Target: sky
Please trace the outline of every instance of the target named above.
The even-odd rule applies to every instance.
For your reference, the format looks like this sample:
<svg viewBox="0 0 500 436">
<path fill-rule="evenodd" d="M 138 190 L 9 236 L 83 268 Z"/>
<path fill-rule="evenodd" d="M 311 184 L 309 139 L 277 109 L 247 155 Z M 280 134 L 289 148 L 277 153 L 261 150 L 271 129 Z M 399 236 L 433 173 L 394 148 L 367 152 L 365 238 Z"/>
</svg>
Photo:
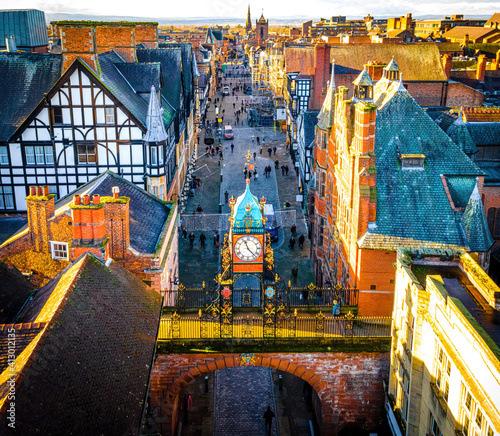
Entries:
<svg viewBox="0 0 500 436">
<path fill-rule="evenodd" d="M 496 12 L 500 12 L 500 5 L 498 0 L 483 1 L 427 0 L 361 0 L 350 1 L 324 0 L 258 0 L 250 2 L 252 20 L 258 19 L 263 9 L 265 18 L 274 17 L 281 18 L 299 16 L 315 18 L 343 15 L 349 17 L 362 17 L 369 13 L 375 18 L 380 17 L 405 15 L 410 12 L 417 18 L 424 15 L 443 15 L 462 14 L 466 16 L 485 15 L 489 16 Z M 0 0 L 0 9 L 39 9 L 47 13 L 68 13 L 146 17 L 150 18 L 189 17 L 218 17 L 223 18 L 240 17 L 245 21 L 249 0 L 141 0 L 140 2 L 123 0 L 76 0 L 72 2 L 67 0 Z"/>
</svg>

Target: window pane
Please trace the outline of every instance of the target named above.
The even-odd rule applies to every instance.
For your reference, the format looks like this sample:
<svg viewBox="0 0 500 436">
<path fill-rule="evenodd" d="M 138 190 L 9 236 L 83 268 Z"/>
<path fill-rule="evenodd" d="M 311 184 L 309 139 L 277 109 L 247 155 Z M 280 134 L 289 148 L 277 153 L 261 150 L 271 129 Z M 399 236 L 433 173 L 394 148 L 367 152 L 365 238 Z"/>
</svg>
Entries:
<svg viewBox="0 0 500 436">
<path fill-rule="evenodd" d="M 114 113 L 114 108 L 105 108 L 105 123 L 108 124 L 114 124 L 115 120 Z"/>
<path fill-rule="evenodd" d="M 0 149 L 0 164 L 3 165 L 8 165 L 9 162 L 8 157 L 8 151 L 6 146 L 1 146 Z"/>
<path fill-rule="evenodd" d="M 54 160 L 52 147 L 50 146 L 45 146 L 45 163 L 48 164 L 54 164 Z"/>
<path fill-rule="evenodd" d="M 35 163 L 34 147 L 30 146 L 26 146 L 28 147 L 25 147 L 26 160 L 27 164 L 34 165 Z"/>
<path fill-rule="evenodd" d="M 44 147 L 42 146 L 36 146 L 35 149 L 36 158 L 36 162 L 38 165 L 42 165 L 45 164 L 44 153 Z"/>
<path fill-rule="evenodd" d="M 152 147 L 151 150 L 151 165 L 157 165 L 157 151 L 156 147 Z"/>
</svg>

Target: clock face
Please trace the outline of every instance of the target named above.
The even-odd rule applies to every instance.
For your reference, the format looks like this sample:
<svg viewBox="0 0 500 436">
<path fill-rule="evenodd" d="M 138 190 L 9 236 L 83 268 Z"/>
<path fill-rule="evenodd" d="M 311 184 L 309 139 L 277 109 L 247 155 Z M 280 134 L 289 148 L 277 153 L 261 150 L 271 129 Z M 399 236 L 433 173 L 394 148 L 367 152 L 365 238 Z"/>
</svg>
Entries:
<svg viewBox="0 0 500 436">
<path fill-rule="evenodd" d="M 252 236 L 247 235 L 238 239 L 234 247 L 235 253 L 238 258 L 243 261 L 253 261 L 257 259 L 261 253 L 262 248 L 259 240 Z"/>
</svg>

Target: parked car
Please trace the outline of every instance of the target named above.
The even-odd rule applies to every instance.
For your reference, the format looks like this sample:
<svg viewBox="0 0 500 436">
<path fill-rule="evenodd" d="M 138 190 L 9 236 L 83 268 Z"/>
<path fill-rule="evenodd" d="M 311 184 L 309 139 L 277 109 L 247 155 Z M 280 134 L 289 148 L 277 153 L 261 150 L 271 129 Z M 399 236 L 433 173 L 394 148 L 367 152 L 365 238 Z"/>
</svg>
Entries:
<svg viewBox="0 0 500 436">
<path fill-rule="evenodd" d="M 224 138 L 227 139 L 233 139 L 234 137 L 233 130 L 231 125 L 228 125 L 224 126 Z"/>
</svg>

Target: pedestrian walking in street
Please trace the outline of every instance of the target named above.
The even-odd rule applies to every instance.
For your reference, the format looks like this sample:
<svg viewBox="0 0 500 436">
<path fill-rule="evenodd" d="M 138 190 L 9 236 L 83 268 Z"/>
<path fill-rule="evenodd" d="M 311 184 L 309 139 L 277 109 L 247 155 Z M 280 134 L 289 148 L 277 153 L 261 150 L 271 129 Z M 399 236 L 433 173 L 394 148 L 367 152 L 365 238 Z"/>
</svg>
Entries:
<svg viewBox="0 0 500 436">
<path fill-rule="evenodd" d="M 274 155 L 276 155 L 277 148 L 275 145 L 273 148 Z"/>
<path fill-rule="evenodd" d="M 256 141 L 255 140 L 255 135 L 252 135 L 252 142 Z"/>
<path fill-rule="evenodd" d="M 234 145 L 232 142 L 231 144 L 231 152 L 232 154 L 234 149 Z"/>
<path fill-rule="evenodd" d="M 294 225 L 296 224 L 292 225 L 291 230 L 292 235 L 295 236 L 296 234 L 296 225 Z"/>
<path fill-rule="evenodd" d="M 189 235 L 189 239 L 190 247 L 192 250 L 194 243 L 195 237 L 194 232 L 192 232 Z"/>
<path fill-rule="evenodd" d="M 269 147 L 267 151 L 268 151 L 269 157 L 271 157 L 272 153 L 272 149 Z"/>
<path fill-rule="evenodd" d="M 281 168 L 282 170 L 282 174 L 284 177 L 285 173 L 285 165 L 284 164 Z"/>
<path fill-rule="evenodd" d="M 201 245 L 202 250 L 204 248 L 205 248 L 206 235 L 205 237 L 204 233 L 201 233 L 199 238 Z"/>
<path fill-rule="evenodd" d="M 254 161 L 256 160 L 256 157 L 257 153 L 255 152 L 253 153 Z"/>
<path fill-rule="evenodd" d="M 247 172 L 248 172 L 246 168 L 245 168 L 243 172 L 244 172 L 244 176 L 246 180 L 247 178 Z"/>
<path fill-rule="evenodd" d="M 192 398 L 190 394 L 186 393 L 182 401 L 181 408 L 183 411 L 183 423 L 184 425 L 188 425 L 188 415 L 192 405 Z"/>
<path fill-rule="evenodd" d="M 295 285 L 297 283 L 298 271 L 298 267 L 297 265 L 293 267 L 292 270 L 293 281 Z"/>
<path fill-rule="evenodd" d="M 203 213 L 203 210 L 200 204 L 199 204 L 196 209 L 196 212 L 201 213 Z"/>
<path fill-rule="evenodd" d="M 304 246 L 305 239 L 304 235 L 300 235 L 298 239 L 299 248 L 302 249 L 303 249 L 303 244 Z"/>
<path fill-rule="evenodd" d="M 272 411 L 270 406 L 269 405 L 263 416 L 264 420 L 265 420 L 266 430 L 267 435 L 271 435 L 272 429 L 272 425 L 273 419 L 275 416 L 274 412 Z"/>
<path fill-rule="evenodd" d="M 229 195 L 228 191 L 226 190 L 224 194 L 225 198 L 225 202 L 226 204 L 228 203 Z"/>
<path fill-rule="evenodd" d="M 278 169 L 279 169 L 279 162 L 276 158 L 275 163 L 275 168 Z"/>
<path fill-rule="evenodd" d="M 185 225 L 181 225 L 181 230 L 183 239 L 186 239 L 187 237 L 187 229 L 183 226 Z"/>
<path fill-rule="evenodd" d="M 289 248 L 294 249 L 294 246 L 296 241 L 293 235 L 292 235 L 289 240 Z"/>
<path fill-rule="evenodd" d="M 285 175 L 287 176 L 289 169 L 288 165 L 286 165 L 285 168 Z"/>
<path fill-rule="evenodd" d="M 214 238 L 214 243 L 213 241 L 214 246 L 219 247 L 220 245 L 219 241 L 220 239 L 219 234 L 220 233 L 216 232 L 214 234 L 213 240 Z"/>
<path fill-rule="evenodd" d="M 261 145 L 260 144 L 260 138 L 261 137 L 257 136 L 257 144 Z"/>
<path fill-rule="evenodd" d="M 253 174 L 254 176 L 254 182 L 258 177 L 258 175 L 257 170 L 254 170 Z"/>
</svg>

